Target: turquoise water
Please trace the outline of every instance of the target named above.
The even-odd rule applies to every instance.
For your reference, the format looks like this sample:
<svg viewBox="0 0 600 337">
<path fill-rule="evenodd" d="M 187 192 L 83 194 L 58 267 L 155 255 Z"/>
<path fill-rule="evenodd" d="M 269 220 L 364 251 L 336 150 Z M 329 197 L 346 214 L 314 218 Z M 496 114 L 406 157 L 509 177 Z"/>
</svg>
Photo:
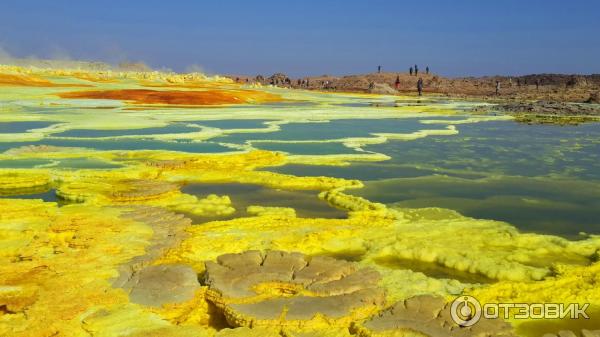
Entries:
<svg viewBox="0 0 600 337">
<path fill-rule="evenodd" d="M 8 198 L 31 199 L 41 199 L 47 202 L 56 202 L 58 199 L 56 195 L 55 190 L 50 188 L 49 186 L 41 186 L 39 187 L 23 189 L 9 189 L 11 190 L 4 189 L 0 189 L 0 198 Z"/>
<path fill-rule="evenodd" d="M 0 122 L 0 133 L 22 133 L 32 129 L 36 129 L 45 128 L 57 123 L 53 122 L 48 122 L 30 121 L 25 122 Z"/>
<path fill-rule="evenodd" d="M 230 197 L 233 207 L 237 210 L 234 214 L 222 217 L 198 217 L 191 216 L 196 223 L 200 223 L 213 220 L 221 220 L 247 216 L 246 207 L 254 205 L 269 207 L 290 207 L 295 209 L 297 217 L 324 218 L 346 218 L 348 214 L 344 211 L 331 206 L 326 202 L 319 199 L 317 191 L 292 191 L 271 189 L 259 185 L 230 183 L 228 184 L 193 184 L 186 186 L 182 189 L 183 192 L 194 195 L 200 198 L 204 198 L 211 194 L 226 195 Z"/>
<path fill-rule="evenodd" d="M 12 193 L 4 193 L 4 194 L 0 192 L 0 198 L 7 198 L 32 199 L 39 199 L 43 200 L 47 202 L 57 202 L 58 199 L 54 190 L 48 190 L 48 191 L 36 193 L 36 192 L 16 191 Z"/>
<path fill-rule="evenodd" d="M 539 176 L 557 175 L 574 178 L 600 180 L 600 124 L 586 124 L 577 126 L 526 125 L 510 121 L 495 121 L 458 125 L 459 135 L 447 136 L 434 136 L 408 141 L 392 141 L 382 144 L 363 146 L 365 150 L 386 154 L 392 158 L 387 161 L 372 163 L 355 163 L 351 166 L 341 167 L 323 167 L 307 165 L 290 165 L 273 169 L 277 172 L 318 176 L 324 170 L 330 171 L 336 176 L 351 179 L 373 180 L 391 178 L 401 178 L 421 176 L 431 174 L 441 174 L 460 177 L 484 177 L 496 174 L 534 177 Z"/>
<path fill-rule="evenodd" d="M 397 207 L 442 207 L 456 210 L 468 216 L 509 222 L 525 231 L 556 234 L 576 239 L 580 232 L 600 235 L 600 124 L 593 123 L 576 126 L 526 125 L 510 121 L 492 121 L 455 125 L 460 134 L 448 136 L 430 136 L 414 140 L 390 141 L 386 143 L 363 146 L 365 153 L 347 147 L 341 142 L 322 142 L 354 137 L 372 137 L 372 133 L 410 133 L 424 129 L 446 129 L 448 124 L 422 124 L 421 120 L 455 121 L 468 116 L 437 117 L 425 115 L 421 118 L 343 119 L 311 123 L 306 122 L 282 124 L 280 131 L 268 132 L 235 133 L 195 143 L 184 140 L 170 142 L 150 139 L 65 140 L 50 137 L 38 142 L 0 143 L 0 152 L 19 146 L 39 144 L 92 148 L 100 150 L 167 150 L 201 153 L 230 152 L 234 149 L 217 143 L 244 144 L 260 149 L 286 152 L 295 155 L 384 154 L 392 159 L 380 162 L 353 162 L 350 166 L 289 165 L 265 169 L 286 174 L 317 176 L 331 176 L 365 181 L 365 188 L 348 192 Z M 135 130 L 71 130 L 58 135 L 76 137 L 103 137 L 193 132 L 199 129 L 186 125 L 190 123 L 227 130 L 267 128 L 267 119 L 230 119 L 203 121 L 173 122 L 167 127 Z M 268 195 L 266 191 L 237 186 L 233 187 L 218 184 L 203 191 L 191 190 L 195 194 L 210 193 L 236 195 L 237 203 L 247 206 L 244 199 L 266 202 L 268 206 L 286 205 L 298 209 L 301 216 L 320 213 L 324 204 L 313 195 L 308 203 L 303 196 Z M 0 168 L 24 168 L 50 164 L 67 169 L 87 168 L 106 169 L 119 167 L 115 164 L 84 158 L 74 158 L 56 163 L 46 160 L 0 160 Z M 0 123 L 5 133 L 20 132 L 54 124 L 47 122 Z M 276 203 L 280 200 L 305 200 L 297 205 L 292 202 Z M 370 104 L 358 99 L 354 104 Z"/>
<path fill-rule="evenodd" d="M 161 150 L 178 151 L 196 153 L 214 153 L 231 151 L 231 149 L 215 143 L 207 142 L 193 143 L 185 140 L 169 142 L 147 139 L 125 140 L 79 140 L 51 139 L 51 138 L 36 142 L 0 143 L 0 153 L 12 148 L 29 145 L 47 145 L 69 147 L 82 147 L 103 150 Z"/>
<path fill-rule="evenodd" d="M 23 168 L 46 167 L 72 169 L 109 169 L 121 167 L 123 165 L 114 164 L 91 158 L 85 158 L 73 158 L 56 160 L 38 159 L 0 160 L 0 168 Z"/>
<path fill-rule="evenodd" d="M 359 179 L 365 181 L 365 188 L 348 192 L 376 201 L 401 207 L 441 207 L 453 209 L 471 217 L 506 221 L 526 231 L 557 234 L 573 238 L 578 237 L 580 232 L 600 234 L 600 124 L 588 124 L 577 126 L 525 125 L 510 121 L 495 121 L 457 125 L 460 134 L 451 136 L 432 136 L 411 141 L 393 141 L 383 144 L 364 146 L 365 150 L 386 154 L 392 158 L 388 161 L 373 163 L 354 163 L 350 166 L 340 167 L 300 165 L 289 165 L 268 170 L 289 174 L 318 176 L 325 174 L 350 179 Z"/>
<path fill-rule="evenodd" d="M 181 124 L 174 124 L 164 127 L 137 129 L 113 130 L 99 130 L 77 129 L 70 130 L 60 133 L 53 134 L 53 136 L 60 137 L 112 137 L 134 135 L 147 135 L 179 133 L 185 133 L 196 132 L 200 130 L 198 127 L 192 127 Z"/>
<path fill-rule="evenodd" d="M 304 176 L 322 176 L 325 171 L 330 175 L 335 177 L 347 179 L 376 180 L 379 179 L 385 179 L 401 177 L 417 177 L 431 175 L 437 172 L 432 169 L 427 169 L 411 166 L 391 165 L 387 162 L 364 163 L 358 162 L 354 162 L 349 166 L 326 166 L 314 165 L 290 164 L 283 166 L 270 168 L 266 168 L 265 170 L 279 173 Z"/>
<path fill-rule="evenodd" d="M 216 141 L 241 144 L 249 140 L 282 140 L 286 141 L 295 140 L 300 141 L 317 140 L 340 139 L 351 137 L 368 137 L 372 133 L 410 133 L 424 129 L 445 129 L 447 125 L 434 124 L 428 125 L 420 123 L 421 119 L 413 118 L 403 118 L 401 119 L 348 119 L 334 120 L 327 122 L 301 123 L 285 124 L 281 126 L 281 131 L 269 133 L 246 133 L 229 135 L 212 139 Z"/>
<path fill-rule="evenodd" d="M 258 142 L 254 142 L 253 147 L 266 150 L 287 152 L 291 154 L 304 155 L 320 155 L 343 154 L 356 154 L 357 152 L 344 146 L 342 143 L 320 143 L 316 142 L 304 143 L 280 143 Z"/>
<path fill-rule="evenodd" d="M 266 127 L 265 123 L 266 123 L 272 120 L 252 119 L 245 120 L 222 120 L 200 121 L 190 121 L 190 123 L 198 124 L 209 127 L 225 129 L 258 129 Z"/>
<path fill-rule="evenodd" d="M 364 102 L 346 103 L 334 104 L 338 106 L 355 107 L 365 107 L 369 106 L 384 107 L 409 106 L 428 106 L 432 104 L 447 104 L 452 102 L 448 100 L 439 99 L 435 100 L 427 99 L 428 100 L 411 99 L 406 99 L 404 100 L 398 100 L 394 102 L 380 102 L 382 103 L 374 102 Z"/>
<path fill-rule="evenodd" d="M 437 168 L 447 172 L 454 170 L 491 174 L 534 176 L 555 174 L 586 179 L 600 180 L 600 124 L 593 123 L 577 126 L 527 125 L 509 121 L 492 121 L 457 126 L 461 134 L 454 136 L 435 136 L 407 142 L 393 142 L 369 146 L 364 149 L 388 154 L 393 158 L 389 163 L 418 165 Z"/>
<path fill-rule="evenodd" d="M 42 200 L 46 202 L 53 202 L 57 203 L 59 207 L 66 205 L 73 204 L 60 198 L 56 194 L 56 190 L 48 187 L 43 187 L 41 188 L 25 190 L 21 189 L 21 190 L 4 191 L 0 189 L 0 198 L 7 198 L 30 199 L 38 199 Z"/>
<path fill-rule="evenodd" d="M 52 161 L 47 159 L 21 159 L 13 160 L 9 159 L 7 160 L 0 160 L 0 168 L 32 168 L 41 165 L 47 165 L 52 163 Z"/>
</svg>

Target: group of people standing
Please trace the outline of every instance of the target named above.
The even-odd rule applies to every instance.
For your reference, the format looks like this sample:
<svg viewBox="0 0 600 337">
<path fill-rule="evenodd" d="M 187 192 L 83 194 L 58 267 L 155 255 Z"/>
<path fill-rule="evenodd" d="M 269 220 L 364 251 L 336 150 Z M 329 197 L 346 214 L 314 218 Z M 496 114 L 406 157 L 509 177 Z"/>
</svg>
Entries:
<svg viewBox="0 0 600 337">
<path fill-rule="evenodd" d="M 409 72 L 412 77 L 413 73 L 415 76 L 418 76 L 419 70 L 419 68 L 417 64 L 415 64 L 414 67 L 412 65 L 409 69 Z M 380 64 L 377 68 L 377 73 L 381 73 L 382 67 Z M 428 66 L 426 66 L 425 71 L 426 74 L 429 74 L 430 70 Z"/>
<path fill-rule="evenodd" d="M 423 80 L 420 76 L 417 82 L 417 86 L 418 96 L 422 96 L 424 84 Z M 416 63 L 413 68 L 412 65 L 409 69 L 409 73 L 411 77 L 413 75 L 418 76 L 419 71 L 419 67 Z M 397 75 L 397 77 L 395 83 L 395 89 L 398 90 L 400 89 L 400 75 Z M 430 71 L 429 66 L 426 66 L 425 71 L 426 74 L 428 75 Z M 377 71 L 379 73 L 381 73 L 381 66 L 378 66 Z"/>
<path fill-rule="evenodd" d="M 307 78 L 305 79 L 298 79 L 297 82 L 298 87 L 304 87 L 308 88 L 310 85 L 309 79 Z"/>
<path fill-rule="evenodd" d="M 417 82 L 417 86 L 418 96 L 422 96 L 424 84 L 422 77 L 419 77 L 418 81 Z M 413 76 L 418 76 L 419 71 L 419 67 L 415 63 L 414 67 L 410 66 L 409 71 L 410 76 L 415 75 Z M 395 86 L 396 90 L 399 90 L 400 84 L 400 76 L 398 75 L 395 82 Z M 428 75 L 430 71 L 429 67 L 427 66 L 426 65 L 425 73 Z"/>
<path fill-rule="evenodd" d="M 422 78 L 420 76 L 417 82 L 417 87 L 418 95 L 422 97 L 424 83 Z M 418 76 L 419 71 L 419 67 L 416 63 L 413 68 L 412 65 L 409 69 L 409 73 L 411 77 L 412 76 L 414 72 L 414 77 Z M 428 75 L 430 71 L 429 66 L 426 66 L 425 71 L 426 74 Z"/>
<path fill-rule="evenodd" d="M 418 75 L 419 70 L 418 65 L 415 64 L 413 68 L 412 65 L 409 69 L 409 72 L 412 77 L 413 73 L 414 73 L 415 76 L 419 76 Z M 426 74 L 429 74 L 429 70 L 430 71 L 428 66 L 426 66 L 425 71 Z"/>
</svg>

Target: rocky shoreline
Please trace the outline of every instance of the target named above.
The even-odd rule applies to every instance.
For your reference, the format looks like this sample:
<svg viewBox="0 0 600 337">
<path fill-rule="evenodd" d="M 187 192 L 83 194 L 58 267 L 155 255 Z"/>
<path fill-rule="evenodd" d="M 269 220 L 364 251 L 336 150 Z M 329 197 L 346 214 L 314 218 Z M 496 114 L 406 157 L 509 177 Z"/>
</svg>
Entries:
<svg viewBox="0 0 600 337">
<path fill-rule="evenodd" d="M 517 121 L 530 124 L 548 124 L 575 125 L 587 122 L 600 121 L 600 104 L 576 103 L 545 101 L 536 101 L 524 102 L 506 101 L 492 105 L 478 106 L 471 111 L 478 113 L 502 113 L 514 116 Z"/>
</svg>

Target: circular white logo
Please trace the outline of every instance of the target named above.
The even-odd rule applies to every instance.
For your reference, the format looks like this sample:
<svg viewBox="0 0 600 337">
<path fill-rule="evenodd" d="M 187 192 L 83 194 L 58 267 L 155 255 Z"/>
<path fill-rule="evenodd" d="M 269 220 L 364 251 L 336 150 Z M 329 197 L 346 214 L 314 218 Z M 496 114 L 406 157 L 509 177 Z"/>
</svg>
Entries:
<svg viewBox="0 0 600 337">
<path fill-rule="evenodd" d="M 482 314 L 482 310 L 481 305 L 474 297 L 470 296 L 460 296 L 453 301 L 451 305 L 451 316 L 454 322 L 461 326 L 466 327 L 472 326 L 477 323 L 480 319 Z"/>
</svg>

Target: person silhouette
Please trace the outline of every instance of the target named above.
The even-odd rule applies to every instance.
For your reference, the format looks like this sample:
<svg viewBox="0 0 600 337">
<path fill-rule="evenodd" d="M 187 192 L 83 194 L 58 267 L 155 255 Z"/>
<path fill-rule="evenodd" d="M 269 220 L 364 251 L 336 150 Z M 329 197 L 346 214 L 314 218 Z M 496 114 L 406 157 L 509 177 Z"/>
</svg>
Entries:
<svg viewBox="0 0 600 337">
<path fill-rule="evenodd" d="M 426 68 L 426 74 L 429 74 L 429 70 L 430 72 L 428 65 Z"/>
<path fill-rule="evenodd" d="M 400 85 L 400 78 L 398 74 L 397 77 L 395 81 L 395 89 L 398 90 Z"/>
<path fill-rule="evenodd" d="M 418 76 L 418 66 L 416 65 L 414 66 L 415 76 Z"/>
<path fill-rule="evenodd" d="M 422 78 L 419 78 L 417 82 L 417 88 L 419 97 L 420 96 L 422 96 L 423 86 L 423 82 Z"/>
<path fill-rule="evenodd" d="M 411 66 L 409 70 L 410 74 L 411 77 L 413 74 L 413 67 Z"/>
</svg>

